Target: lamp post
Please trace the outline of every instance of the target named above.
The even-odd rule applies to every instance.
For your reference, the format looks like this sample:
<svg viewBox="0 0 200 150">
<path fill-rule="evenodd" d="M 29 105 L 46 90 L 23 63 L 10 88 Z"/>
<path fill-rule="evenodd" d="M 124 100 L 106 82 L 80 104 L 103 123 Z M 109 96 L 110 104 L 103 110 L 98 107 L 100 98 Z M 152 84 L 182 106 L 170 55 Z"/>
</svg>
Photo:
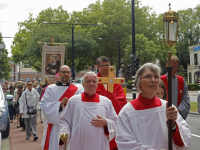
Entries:
<svg viewBox="0 0 200 150">
<path fill-rule="evenodd" d="M 131 55 L 132 59 L 132 84 L 133 98 L 134 100 L 136 97 L 136 88 L 134 87 L 135 77 L 134 65 L 135 51 L 136 51 L 135 48 L 135 9 L 134 0 L 131 1 L 132 16 L 132 57 Z"/>
<path fill-rule="evenodd" d="M 118 69 L 116 69 L 116 77 L 118 77 L 120 68 L 121 67 L 121 63 L 119 62 L 121 62 L 120 51 L 121 51 L 120 48 L 120 39 L 115 39 L 101 38 L 97 38 L 100 40 L 113 40 L 118 41 Z"/>
<path fill-rule="evenodd" d="M 74 60 L 74 25 L 103 25 L 100 23 L 94 24 L 80 23 L 53 23 L 43 22 L 43 24 L 67 24 L 72 25 L 72 76 L 73 82 L 75 77 Z"/>
<path fill-rule="evenodd" d="M 169 11 L 164 13 L 163 16 L 163 22 L 164 38 L 164 42 L 165 46 L 168 51 L 168 63 L 167 61 L 168 66 L 166 67 L 168 74 L 168 107 L 172 106 L 172 71 L 173 67 L 171 66 L 172 46 L 176 45 L 177 37 L 178 24 L 179 14 L 174 11 L 171 10 L 171 5 L 169 2 Z M 168 120 L 168 149 L 171 150 L 172 150 L 172 120 Z"/>
</svg>

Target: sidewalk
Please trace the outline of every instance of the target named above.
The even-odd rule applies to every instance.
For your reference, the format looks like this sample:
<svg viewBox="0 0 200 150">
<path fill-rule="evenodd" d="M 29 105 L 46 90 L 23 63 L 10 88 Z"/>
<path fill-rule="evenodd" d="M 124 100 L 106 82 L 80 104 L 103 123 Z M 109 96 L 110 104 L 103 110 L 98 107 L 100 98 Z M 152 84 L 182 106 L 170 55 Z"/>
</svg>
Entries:
<svg viewBox="0 0 200 150">
<path fill-rule="evenodd" d="M 39 139 L 37 141 L 33 141 L 33 136 L 29 139 L 31 140 L 26 140 L 26 131 L 22 131 L 22 128 L 17 128 L 17 122 L 15 118 L 13 122 L 14 123 L 10 123 L 10 132 L 9 136 L 10 144 L 10 150 L 41 150 L 41 146 L 40 146 L 43 136 L 43 123 L 40 123 L 40 119 L 38 117 L 37 124 L 37 132 Z"/>
</svg>

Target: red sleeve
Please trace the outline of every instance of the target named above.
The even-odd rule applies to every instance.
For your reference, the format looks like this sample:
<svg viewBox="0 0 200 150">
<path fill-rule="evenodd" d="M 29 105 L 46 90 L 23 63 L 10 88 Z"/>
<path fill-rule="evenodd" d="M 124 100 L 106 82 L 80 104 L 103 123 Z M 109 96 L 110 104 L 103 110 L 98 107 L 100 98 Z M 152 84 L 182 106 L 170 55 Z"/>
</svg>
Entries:
<svg viewBox="0 0 200 150">
<path fill-rule="evenodd" d="M 172 137 L 175 144 L 179 146 L 183 146 L 184 144 L 181 138 L 178 126 L 177 122 L 176 125 L 176 130 L 173 134 Z"/>
<path fill-rule="evenodd" d="M 109 92 L 104 90 L 105 91 L 98 91 L 97 89 L 96 93 L 98 94 L 106 97 L 112 101 L 112 104 L 117 114 L 119 114 L 119 113 L 121 109 L 122 108 L 120 104 L 112 93 Z"/>
<path fill-rule="evenodd" d="M 127 101 L 126 96 L 122 87 L 121 84 L 114 84 L 114 88 L 113 93 L 118 102 L 120 103 L 121 107 L 122 107 L 127 104 Z"/>
</svg>

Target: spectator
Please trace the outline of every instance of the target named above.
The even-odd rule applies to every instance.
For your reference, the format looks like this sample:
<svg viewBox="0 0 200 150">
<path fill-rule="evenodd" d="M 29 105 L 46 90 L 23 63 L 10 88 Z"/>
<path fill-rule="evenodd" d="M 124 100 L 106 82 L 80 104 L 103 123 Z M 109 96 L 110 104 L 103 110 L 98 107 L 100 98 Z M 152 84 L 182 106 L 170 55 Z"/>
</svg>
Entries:
<svg viewBox="0 0 200 150">
<path fill-rule="evenodd" d="M 14 107 L 16 111 L 17 121 L 17 127 L 20 128 L 20 126 L 24 126 L 22 125 L 20 125 L 20 120 L 19 105 L 19 98 L 20 98 L 23 91 L 22 92 L 23 88 L 23 85 L 22 84 L 18 84 L 17 90 L 15 94 L 14 93 L 15 105 L 14 106 L 16 107 Z"/>
<path fill-rule="evenodd" d="M 10 123 L 14 122 L 13 121 L 13 100 L 7 100 L 8 107 L 9 111 Z M 13 95 L 14 98 L 14 93 L 15 87 L 14 86 L 10 86 L 9 89 L 10 91 L 7 92 L 6 95 Z"/>
<path fill-rule="evenodd" d="M 27 114 L 27 106 L 36 106 L 38 109 L 39 105 L 39 95 L 37 91 L 33 88 L 33 83 L 30 81 L 27 82 L 28 87 L 22 94 L 22 95 L 19 100 L 20 109 L 20 113 L 25 120 L 26 128 L 26 139 L 29 140 L 31 136 L 31 128 L 34 136 L 33 139 L 35 142 L 38 138 L 37 133 L 37 114 L 33 115 L 31 115 Z"/>
<path fill-rule="evenodd" d="M 159 82 L 159 88 L 157 92 L 156 93 L 156 97 L 158 98 L 162 98 L 160 99 L 166 100 L 166 96 L 167 96 L 166 94 L 166 90 L 164 82 L 160 79 Z"/>
<path fill-rule="evenodd" d="M 4 83 L 3 90 L 4 95 L 6 95 L 6 94 L 9 90 L 8 86 L 5 84 Z"/>
</svg>

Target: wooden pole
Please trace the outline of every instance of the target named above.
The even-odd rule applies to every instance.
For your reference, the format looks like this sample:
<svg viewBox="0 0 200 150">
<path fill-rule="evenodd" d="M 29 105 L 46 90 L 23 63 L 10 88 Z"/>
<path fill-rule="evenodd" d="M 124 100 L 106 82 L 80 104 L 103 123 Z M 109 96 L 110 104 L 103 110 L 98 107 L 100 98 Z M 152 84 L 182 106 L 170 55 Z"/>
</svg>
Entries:
<svg viewBox="0 0 200 150">
<path fill-rule="evenodd" d="M 171 58 L 172 52 L 170 51 L 168 51 L 168 66 L 166 68 L 168 72 L 168 107 L 172 106 L 172 71 L 173 67 L 171 65 Z M 168 149 L 171 150 L 172 150 L 172 120 L 168 120 Z"/>
</svg>

